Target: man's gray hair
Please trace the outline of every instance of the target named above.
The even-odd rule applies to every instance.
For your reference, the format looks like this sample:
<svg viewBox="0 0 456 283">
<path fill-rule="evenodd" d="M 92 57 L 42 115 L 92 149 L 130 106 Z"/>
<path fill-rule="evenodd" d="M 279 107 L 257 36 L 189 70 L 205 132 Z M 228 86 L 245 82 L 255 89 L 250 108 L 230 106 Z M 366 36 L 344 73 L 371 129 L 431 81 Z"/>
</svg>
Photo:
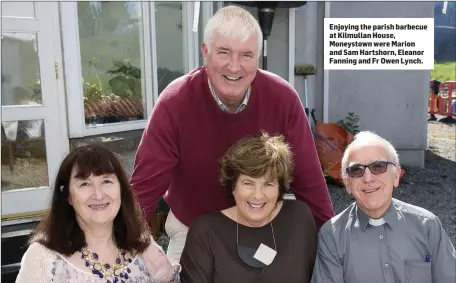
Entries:
<svg viewBox="0 0 456 283">
<path fill-rule="evenodd" d="M 348 159 L 352 151 L 356 149 L 357 147 L 365 145 L 379 145 L 383 147 L 386 151 L 388 155 L 391 160 L 387 160 L 392 162 L 399 166 L 399 158 L 396 150 L 391 143 L 387 140 L 372 132 L 368 131 L 362 131 L 355 135 L 354 139 L 347 147 L 344 153 L 341 164 L 341 176 L 346 177 L 347 175 L 346 170 L 348 166 Z"/>
<path fill-rule="evenodd" d="M 216 33 L 220 35 L 239 40 L 243 42 L 255 35 L 258 35 L 258 51 L 257 55 L 258 57 L 261 53 L 263 38 L 261 28 L 257 20 L 246 10 L 240 7 L 234 6 L 227 6 L 217 11 L 213 17 L 208 22 L 205 28 L 204 35 L 204 41 L 209 53 L 211 52 L 211 48 L 212 38 Z"/>
</svg>

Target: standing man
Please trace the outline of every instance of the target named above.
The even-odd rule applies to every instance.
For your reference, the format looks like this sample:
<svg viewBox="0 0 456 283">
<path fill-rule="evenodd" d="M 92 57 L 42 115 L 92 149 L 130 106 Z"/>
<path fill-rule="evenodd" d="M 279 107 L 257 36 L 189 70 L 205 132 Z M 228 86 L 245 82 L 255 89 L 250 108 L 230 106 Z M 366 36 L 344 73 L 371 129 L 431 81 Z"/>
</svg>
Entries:
<svg viewBox="0 0 456 283">
<path fill-rule="evenodd" d="M 194 219 L 204 214 L 225 209 L 234 205 L 227 196 L 219 181 L 218 160 L 233 143 L 243 137 L 265 131 L 271 134 L 283 134 L 291 147 L 294 155 L 295 169 L 291 188 L 297 199 L 306 202 L 312 211 L 318 228 L 335 214 L 333 209 L 318 158 L 312 134 L 299 97 L 291 85 L 277 75 L 258 69 L 258 65 L 262 46 L 262 33 L 259 24 L 249 12 L 239 7 L 229 6 L 219 10 L 209 21 L 205 29 L 202 51 L 205 65 L 172 82 L 161 94 L 148 123 L 137 151 L 131 182 L 148 220 L 154 212 L 162 195 L 171 208 L 164 228 L 170 238 L 168 253 L 170 260 L 179 261 L 184 246 L 188 228 Z"/>
</svg>

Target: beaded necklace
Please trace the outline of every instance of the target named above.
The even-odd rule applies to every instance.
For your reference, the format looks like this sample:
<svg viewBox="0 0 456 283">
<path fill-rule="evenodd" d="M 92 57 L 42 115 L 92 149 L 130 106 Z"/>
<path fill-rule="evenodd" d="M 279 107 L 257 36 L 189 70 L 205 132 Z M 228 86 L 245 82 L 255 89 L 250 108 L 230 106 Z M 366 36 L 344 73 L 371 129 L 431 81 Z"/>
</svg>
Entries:
<svg viewBox="0 0 456 283">
<path fill-rule="evenodd" d="M 126 258 L 126 252 L 123 250 L 119 250 L 115 265 L 111 265 L 107 263 L 103 263 L 99 261 L 99 257 L 97 253 L 92 252 L 86 245 L 80 251 L 82 254 L 81 258 L 85 260 L 85 265 L 91 268 L 93 274 L 97 275 L 101 278 L 104 278 L 108 281 L 105 283 L 125 283 L 125 279 L 126 280 L 130 279 L 128 274 L 132 271 L 126 266 L 133 261 L 131 258 Z"/>
</svg>

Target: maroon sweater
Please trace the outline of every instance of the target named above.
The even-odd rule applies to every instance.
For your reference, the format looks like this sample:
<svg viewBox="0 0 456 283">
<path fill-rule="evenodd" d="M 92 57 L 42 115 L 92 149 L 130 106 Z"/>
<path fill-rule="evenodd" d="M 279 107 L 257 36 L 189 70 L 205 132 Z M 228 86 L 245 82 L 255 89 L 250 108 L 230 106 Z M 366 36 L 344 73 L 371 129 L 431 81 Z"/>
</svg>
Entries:
<svg viewBox="0 0 456 283">
<path fill-rule="evenodd" d="M 172 82 L 161 94 L 154 108 L 137 151 L 131 182 L 147 220 L 151 217 L 163 195 L 177 219 L 188 226 L 199 216 L 228 208 L 234 204 L 227 199 L 225 190 L 219 182 L 218 160 L 234 142 L 248 135 L 257 134 L 262 130 L 272 134 L 283 134 L 290 145 L 294 154 L 295 168 L 291 188 L 297 199 L 306 202 L 312 211 L 318 228 L 333 216 L 334 212 L 317 155 L 312 134 L 299 97 L 294 89 L 284 80 L 276 75 L 259 69 L 253 82 L 249 101 L 246 109 L 236 114 L 224 112 L 220 109 L 210 92 L 205 67 L 201 67 Z"/>
</svg>

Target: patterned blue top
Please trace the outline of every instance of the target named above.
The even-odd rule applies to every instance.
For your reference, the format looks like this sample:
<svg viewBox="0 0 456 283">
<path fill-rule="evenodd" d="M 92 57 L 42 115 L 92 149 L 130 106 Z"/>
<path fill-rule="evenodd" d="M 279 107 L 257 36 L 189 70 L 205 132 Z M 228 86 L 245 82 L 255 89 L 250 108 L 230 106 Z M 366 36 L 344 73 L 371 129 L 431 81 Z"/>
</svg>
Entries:
<svg viewBox="0 0 456 283">
<path fill-rule="evenodd" d="M 93 274 L 89 269 L 85 270 L 72 264 L 62 255 L 54 251 L 50 250 L 38 243 L 33 243 L 25 253 L 21 263 L 21 269 L 17 278 L 16 283 L 52 283 L 107 283 L 106 279 Z M 117 281 L 120 283 L 153 283 L 164 282 L 153 276 L 161 273 L 157 271 L 153 275 L 147 268 L 142 255 L 138 254 L 127 267 L 130 268 L 131 272 L 128 279 L 124 279 Z M 180 283 L 180 275 L 179 277 L 180 266 L 176 264 L 172 278 L 169 282 L 176 283 Z"/>
</svg>

